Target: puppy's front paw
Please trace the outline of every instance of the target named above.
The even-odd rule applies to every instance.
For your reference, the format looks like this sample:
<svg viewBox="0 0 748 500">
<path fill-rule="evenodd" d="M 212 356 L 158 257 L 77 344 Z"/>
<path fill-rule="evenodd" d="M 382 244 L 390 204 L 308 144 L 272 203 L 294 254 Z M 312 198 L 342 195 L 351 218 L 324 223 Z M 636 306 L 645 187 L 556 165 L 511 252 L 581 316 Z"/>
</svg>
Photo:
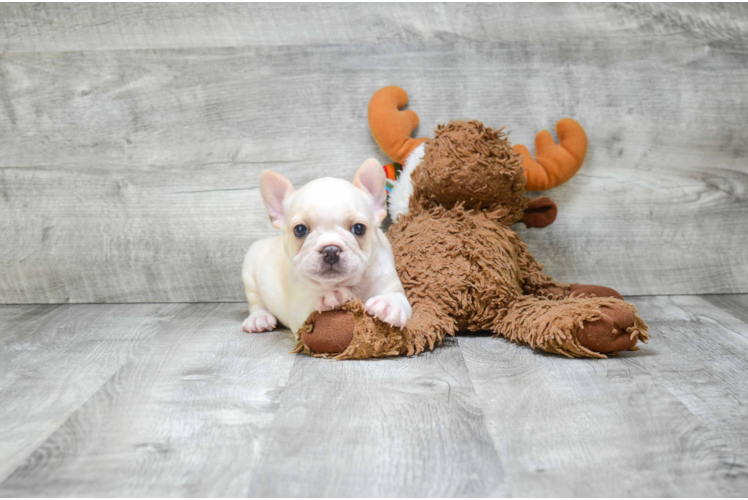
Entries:
<svg viewBox="0 0 748 500">
<path fill-rule="evenodd" d="M 347 288 L 338 288 L 334 290 L 324 292 L 322 296 L 318 298 L 315 305 L 315 309 L 320 312 L 338 309 L 345 303 L 356 298 L 354 294 Z"/>
<path fill-rule="evenodd" d="M 365 304 L 365 309 L 367 313 L 395 327 L 403 328 L 412 314 L 412 310 L 405 296 L 401 293 L 390 293 L 371 297 Z"/>
<path fill-rule="evenodd" d="M 242 329 L 248 333 L 256 333 L 274 330 L 277 324 L 276 318 L 270 312 L 263 310 L 259 310 L 250 314 L 247 319 L 243 322 Z"/>
</svg>

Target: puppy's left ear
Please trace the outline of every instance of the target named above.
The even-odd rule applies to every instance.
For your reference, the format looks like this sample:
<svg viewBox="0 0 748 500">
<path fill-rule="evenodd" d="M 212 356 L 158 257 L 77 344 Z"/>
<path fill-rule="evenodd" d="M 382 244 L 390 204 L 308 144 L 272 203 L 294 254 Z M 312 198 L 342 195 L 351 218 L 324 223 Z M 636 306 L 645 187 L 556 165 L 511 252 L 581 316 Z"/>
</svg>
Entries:
<svg viewBox="0 0 748 500">
<path fill-rule="evenodd" d="M 377 223 L 381 223 L 387 215 L 387 210 L 386 201 L 387 197 L 386 188 L 386 177 L 383 168 L 376 159 L 370 158 L 365 161 L 359 168 L 355 176 L 354 185 L 369 194 L 374 199 L 374 211 Z"/>
</svg>

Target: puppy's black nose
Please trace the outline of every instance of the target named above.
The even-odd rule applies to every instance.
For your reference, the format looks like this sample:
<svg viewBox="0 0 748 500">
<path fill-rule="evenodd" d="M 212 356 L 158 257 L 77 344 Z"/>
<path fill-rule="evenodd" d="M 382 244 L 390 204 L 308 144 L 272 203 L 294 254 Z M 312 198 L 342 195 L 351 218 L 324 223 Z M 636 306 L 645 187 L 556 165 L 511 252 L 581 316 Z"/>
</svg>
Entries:
<svg viewBox="0 0 748 500">
<path fill-rule="evenodd" d="M 341 251 L 342 251 L 340 247 L 336 246 L 325 246 L 321 251 L 323 258 L 324 262 L 330 265 L 337 263 L 340 259 L 339 255 Z"/>
</svg>

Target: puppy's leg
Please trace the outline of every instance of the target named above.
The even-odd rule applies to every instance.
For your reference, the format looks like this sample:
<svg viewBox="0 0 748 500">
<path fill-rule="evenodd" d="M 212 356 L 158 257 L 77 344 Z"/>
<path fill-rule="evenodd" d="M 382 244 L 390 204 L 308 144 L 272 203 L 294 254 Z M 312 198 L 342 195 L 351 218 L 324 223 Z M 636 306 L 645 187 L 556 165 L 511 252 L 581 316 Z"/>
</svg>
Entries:
<svg viewBox="0 0 748 500">
<path fill-rule="evenodd" d="M 245 293 L 248 301 L 248 305 L 250 316 L 243 322 L 242 329 L 246 332 L 251 333 L 255 333 L 267 331 L 272 331 L 277 326 L 277 319 L 268 311 L 260 294 L 258 288 L 254 273 L 254 260 L 253 249 L 250 250 L 245 258 L 242 273 L 242 277 L 245 288 Z"/>
<path fill-rule="evenodd" d="M 315 301 L 315 309 L 320 312 L 338 309 L 345 303 L 356 298 L 356 297 L 348 288 L 342 287 L 332 290 L 323 292 L 321 296 Z"/>
<path fill-rule="evenodd" d="M 412 309 L 404 293 L 400 292 L 392 292 L 374 296 L 365 303 L 365 309 L 367 313 L 379 319 L 384 322 L 396 327 L 403 328 L 412 315 Z"/>
<path fill-rule="evenodd" d="M 243 330 L 248 333 L 256 333 L 274 330 L 277 325 L 277 320 L 271 313 L 266 310 L 257 310 L 249 315 L 247 319 L 243 322 L 242 327 Z"/>
</svg>

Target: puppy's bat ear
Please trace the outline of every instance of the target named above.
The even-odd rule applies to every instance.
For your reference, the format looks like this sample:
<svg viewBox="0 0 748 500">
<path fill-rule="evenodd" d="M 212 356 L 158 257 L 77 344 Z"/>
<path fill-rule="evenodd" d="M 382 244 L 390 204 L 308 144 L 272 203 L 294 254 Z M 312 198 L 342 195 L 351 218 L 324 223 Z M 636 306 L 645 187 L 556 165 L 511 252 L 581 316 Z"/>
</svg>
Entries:
<svg viewBox="0 0 748 500">
<path fill-rule="evenodd" d="M 365 161 L 359 168 L 356 173 L 354 181 L 354 185 L 369 194 L 374 199 L 374 211 L 377 223 L 381 223 L 387 215 L 387 210 L 386 201 L 387 197 L 386 188 L 386 177 L 383 168 L 376 159 L 370 158 Z"/>
<path fill-rule="evenodd" d="M 294 191 L 293 187 L 289 181 L 283 176 L 271 171 L 267 170 L 262 172 L 260 179 L 260 191 L 264 201 L 266 209 L 273 227 L 280 229 L 284 221 L 286 210 L 285 203 Z"/>
</svg>

